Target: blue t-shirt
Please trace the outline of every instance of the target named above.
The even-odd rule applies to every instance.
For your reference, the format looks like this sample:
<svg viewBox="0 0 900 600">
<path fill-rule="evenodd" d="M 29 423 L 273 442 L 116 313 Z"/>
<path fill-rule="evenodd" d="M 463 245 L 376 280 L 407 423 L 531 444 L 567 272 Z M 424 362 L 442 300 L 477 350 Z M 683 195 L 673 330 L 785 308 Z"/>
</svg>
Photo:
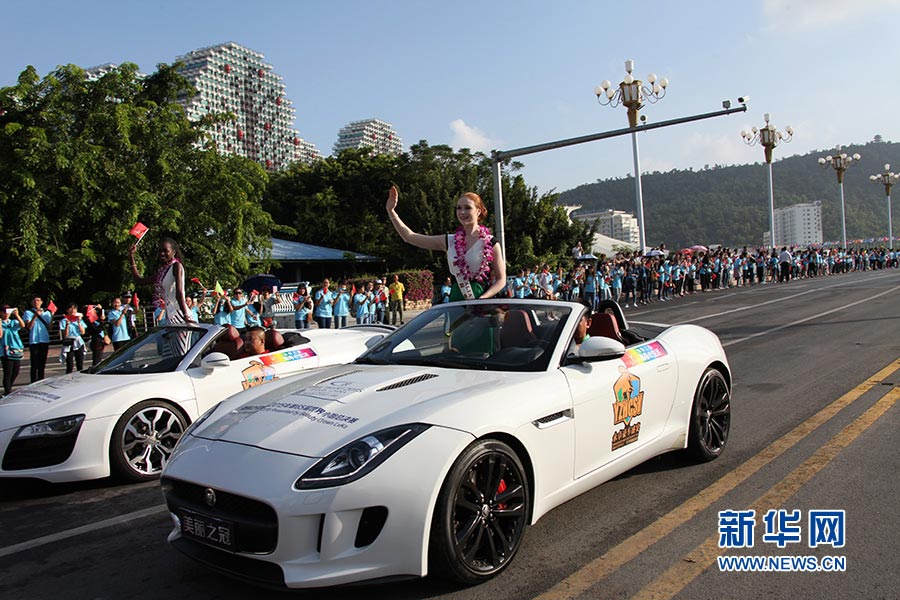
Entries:
<svg viewBox="0 0 900 600">
<path fill-rule="evenodd" d="M 361 319 L 365 317 L 369 314 L 369 297 L 366 293 L 359 291 L 353 298 L 355 310 L 355 315 L 357 319 Z"/>
<path fill-rule="evenodd" d="M 123 309 L 112 309 L 107 312 L 107 321 L 110 325 L 111 329 L 110 339 L 114 342 L 118 342 L 130 340 L 127 325 L 127 315 L 123 317 L 120 323 L 116 326 L 116 322 L 123 314 Z"/>
<path fill-rule="evenodd" d="M 213 316 L 215 325 L 221 325 L 230 324 L 231 321 L 230 316 L 226 311 L 225 306 L 226 299 L 225 301 L 224 299 L 218 302 L 218 309 Z"/>
<path fill-rule="evenodd" d="M 314 315 L 317 317 L 330 318 L 333 314 L 333 310 L 332 301 L 335 297 L 335 293 L 331 290 L 326 291 L 322 290 L 318 290 L 314 296 L 315 306 Z"/>
<path fill-rule="evenodd" d="M 39 315 L 30 309 L 25 311 L 23 316 L 23 320 L 27 326 L 36 316 L 37 319 L 31 328 L 29 334 L 29 344 L 49 343 L 49 327 L 52 322 L 52 315 L 49 311 L 45 310 Z"/>
<path fill-rule="evenodd" d="M 62 339 L 70 339 L 81 340 L 82 344 L 83 341 L 81 332 L 83 328 L 86 330 L 86 326 L 80 317 L 76 321 L 71 321 L 64 316 L 59 323 Z"/>
<path fill-rule="evenodd" d="M 256 327 L 261 326 L 261 322 L 259 313 L 254 306 L 248 304 L 245 308 L 245 319 L 247 327 Z"/>
<path fill-rule="evenodd" d="M 8 357 L 12 360 L 18 360 L 22 359 L 24 351 L 22 340 L 18 332 L 21 327 L 17 320 L 10 318 L 2 322 L 2 326 L 3 334 L 0 340 L 0 356 Z M 11 350 L 8 353 L 7 349 Z"/>
<path fill-rule="evenodd" d="M 294 300 L 295 314 L 295 321 L 305 321 L 310 312 L 307 306 L 306 302 L 307 296 L 298 296 L 296 300 Z"/>
<path fill-rule="evenodd" d="M 441 293 L 442 303 L 446 303 L 450 301 L 450 296 L 452 289 L 451 285 L 443 285 L 441 288 Z M 518 297 L 520 296 L 515 296 Z"/>
<path fill-rule="evenodd" d="M 241 329 L 246 328 L 246 313 L 247 303 L 245 299 L 238 300 L 234 297 L 230 302 L 233 310 L 230 314 L 231 324 L 235 327 Z"/>
<path fill-rule="evenodd" d="M 333 306 L 333 314 L 337 317 L 346 317 L 350 315 L 350 303 L 351 297 L 349 292 L 345 290 L 336 293 L 336 300 Z"/>
</svg>

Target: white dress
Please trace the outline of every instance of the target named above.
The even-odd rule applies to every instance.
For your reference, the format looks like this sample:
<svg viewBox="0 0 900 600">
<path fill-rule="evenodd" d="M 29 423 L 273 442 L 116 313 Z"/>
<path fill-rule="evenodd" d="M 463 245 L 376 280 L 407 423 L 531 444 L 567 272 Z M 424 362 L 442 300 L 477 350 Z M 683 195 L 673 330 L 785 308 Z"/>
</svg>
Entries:
<svg viewBox="0 0 900 600">
<path fill-rule="evenodd" d="M 181 311 L 181 307 L 178 301 L 175 262 L 169 265 L 161 282 L 160 287 L 157 291 L 160 292 L 166 314 L 166 319 L 168 324 L 183 324 L 187 322 Z M 181 286 L 184 290 L 184 269 L 182 265 L 180 272 Z"/>
<path fill-rule="evenodd" d="M 447 256 L 449 271 L 456 281 L 464 298 L 474 298 L 470 283 L 462 278 L 460 270 L 455 263 L 457 255 L 455 244 L 455 234 L 447 234 Z M 481 237 L 466 251 L 465 258 L 469 273 L 473 275 L 477 274 L 481 267 L 484 253 L 484 240 Z"/>
<path fill-rule="evenodd" d="M 476 274 L 481 267 L 484 250 L 484 240 L 480 237 L 466 252 L 465 259 L 468 267 L 469 273 Z M 457 255 L 455 244 L 455 234 L 448 234 L 447 239 L 447 257 L 450 273 L 456 278 L 460 273 L 460 269 L 456 266 L 455 262 Z"/>
</svg>

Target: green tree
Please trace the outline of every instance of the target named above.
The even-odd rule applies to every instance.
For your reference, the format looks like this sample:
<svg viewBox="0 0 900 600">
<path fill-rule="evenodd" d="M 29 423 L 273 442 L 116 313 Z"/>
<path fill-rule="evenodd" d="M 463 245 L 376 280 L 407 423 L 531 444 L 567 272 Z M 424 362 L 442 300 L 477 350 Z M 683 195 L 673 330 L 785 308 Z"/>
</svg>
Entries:
<svg viewBox="0 0 900 600">
<path fill-rule="evenodd" d="M 465 149 L 456 151 L 445 145 L 431 146 L 422 140 L 401 156 L 371 156 L 368 150 L 349 150 L 309 166 L 297 165 L 272 177 L 263 205 L 277 223 L 295 228 L 298 241 L 370 254 L 384 258 L 389 270 L 404 268 L 426 268 L 440 275 L 447 272 L 446 254 L 418 249 L 405 244 L 394 231 L 385 214 L 384 206 L 388 188 L 395 183 L 400 189 L 399 212 L 405 223 L 418 233 L 442 234 L 454 231 L 457 225 L 454 208 L 458 196 L 464 191 L 473 191 L 481 196 L 491 213 L 493 206 L 493 186 L 490 157 Z M 514 265 L 530 264 L 534 257 L 556 263 L 568 257 L 568 251 L 577 241 L 590 242 L 590 225 L 569 223 L 564 208 L 556 205 L 556 194 L 539 195 L 535 189 L 529 189 L 518 172 L 520 164 L 507 164 L 502 183 L 504 196 L 507 262 Z M 493 214 L 487 225 L 494 227 Z"/>
<path fill-rule="evenodd" d="M 139 220 L 152 229 L 140 248 L 140 256 L 155 267 L 155 241 L 168 234 L 176 238 L 186 251 L 188 276 L 233 281 L 248 273 L 250 248 L 264 260 L 270 247 L 271 218 L 259 207 L 268 177 L 259 165 L 245 159 L 221 156 L 203 131 L 211 124 L 230 115 L 218 115 L 191 124 L 177 100 L 193 93 L 193 89 L 177 72 L 177 65 L 161 65 L 149 78 L 138 77 L 136 64 L 125 64 L 90 82 L 82 69 L 72 65 L 61 67 L 41 79 L 33 67 L 25 68 L 16 85 L 0 89 L 0 236 L 5 251 L 0 259 L 8 284 L 8 300 L 20 299 L 30 291 L 50 292 L 60 299 L 88 300 L 98 295 L 120 291 L 130 280 L 125 251 L 134 240 L 127 231 Z"/>
</svg>

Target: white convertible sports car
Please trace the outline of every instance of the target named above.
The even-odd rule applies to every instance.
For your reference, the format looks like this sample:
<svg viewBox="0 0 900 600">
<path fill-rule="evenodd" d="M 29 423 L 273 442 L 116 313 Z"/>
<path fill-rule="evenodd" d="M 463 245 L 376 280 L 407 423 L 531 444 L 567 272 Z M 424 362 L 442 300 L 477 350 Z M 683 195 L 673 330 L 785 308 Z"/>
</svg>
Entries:
<svg viewBox="0 0 900 600">
<path fill-rule="evenodd" d="M 492 299 L 439 305 L 419 315 L 350 364 L 325 369 L 231 397 L 200 418 L 182 438 L 163 473 L 162 486 L 175 526 L 168 540 L 186 555 L 231 575 L 269 586 L 312 587 L 434 573 L 472 585 L 499 574 L 515 556 L 527 526 L 555 507 L 654 456 L 681 448 L 700 461 L 717 458 L 727 442 L 730 425 L 731 372 L 717 336 L 694 325 L 628 327 L 618 305 L 610 303 L 593 316 L 579 303 Z"/>
<path fill-rule="evenodd" d="M 102 478 L 114 473 L 133 482 L 156 478 L 188 424 L 215 404 L 239 391 L 293 375 L 310 368 L 350 362 L 394 328 L 372 325 L 339 330 L 267 331 L 265 354 L 243 357 L 239 347 L 244 343 L 234 327 L 202 325 L 153 329 L 122 348 L 95 367 L 82 372 L 44 380 L 18 389 L 0 400 L 0 478 L 34 478 L 55 482 Z"/>
</svg>

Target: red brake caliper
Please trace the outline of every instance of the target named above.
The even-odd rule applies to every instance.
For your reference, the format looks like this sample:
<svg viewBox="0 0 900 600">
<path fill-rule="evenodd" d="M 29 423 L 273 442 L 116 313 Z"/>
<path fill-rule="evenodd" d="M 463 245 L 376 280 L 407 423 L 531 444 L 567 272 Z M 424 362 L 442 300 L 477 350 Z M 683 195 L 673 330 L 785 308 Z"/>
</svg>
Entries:
<svg viewBox="0 0 900 600">
<path fill-rule="evenodd" d="M 503 493 L 507 488 L 507 486 L 504 479 L 501 479 L 496 494 L 498 495 Z M 503 503 L 497 504 L 497 508 L 501 510 L 505 509 L 506 505 Z"/>
</svg>

